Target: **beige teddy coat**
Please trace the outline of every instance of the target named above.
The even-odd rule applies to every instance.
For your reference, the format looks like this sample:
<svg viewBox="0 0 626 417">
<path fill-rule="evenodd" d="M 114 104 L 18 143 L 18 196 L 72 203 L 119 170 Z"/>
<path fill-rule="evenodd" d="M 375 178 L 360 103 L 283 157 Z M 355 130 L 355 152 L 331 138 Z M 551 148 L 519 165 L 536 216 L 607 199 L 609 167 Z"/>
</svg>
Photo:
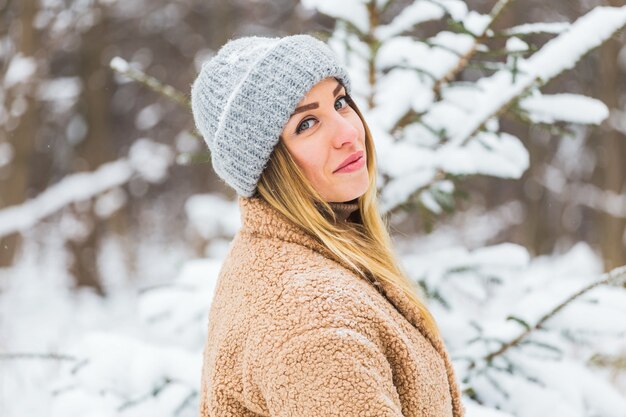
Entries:
<svg viewBox="0 0 626 417">
<path fill-rule="evenodd" d="M 442 340 L 426 331 L 418 312 L 402 292 L 382 282 L 386 298 L 373 285 L 334 261 L 326 248 L 301 230 L 261 199 L 239 196 L 242 226 L 234 238 L 220 272 L 209 314 L 208 337 L 204 350 L 200 397 L 200 417 L 237 416 L 307 417 L 311 416 L 442 417 L 462 417 L 464 412 L 450 359 Z"/>
</svg>

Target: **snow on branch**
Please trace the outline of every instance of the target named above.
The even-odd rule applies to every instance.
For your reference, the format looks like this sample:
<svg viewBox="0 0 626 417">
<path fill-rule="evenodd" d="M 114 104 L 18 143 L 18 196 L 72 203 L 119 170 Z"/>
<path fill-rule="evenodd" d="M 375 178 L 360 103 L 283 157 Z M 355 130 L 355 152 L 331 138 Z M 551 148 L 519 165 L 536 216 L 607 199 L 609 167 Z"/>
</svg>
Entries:
<svg viewBox="0 0 626 417">
<path fill-rule="evenodd" d="M 36 197 L 22 204 L 0 210 L 0 237 L 15 233 L 32 227 L 43 219 L 71 203 L 90 199 L 106 191 L 125 184 L 136 174 L 140 176 L 149 182 L 161 182 L 164 178 L 168 168 L 174 161 L 173 152 L 169 146 L 155 143 L 148 139 L 142 138 L 136 141 L 130 149 L 128 157 L 104 164 L 93 172 L 72 174 L 50 187 Z M 171 99 L 186 108 L 190 109 L 190 101 L 183 93 L 153 77 L 148 75 L 137 69 L 120 57 L 114 57 L 109 64 L 111 68 L 126 77 L 130 78 Z M 191 135 L 201 136 L 194 130 Z"/>
<path fill-rule="evenodd" d="M 542 415 L 591 415 L 591 409 L 604 416 L 622 417 L 616 410 L 626 409 L 626 399 L 600 375 L 586 368 L 586 361 L 598 354 L 615 356 L 623 346 L 623 339 L 626 334 L 626 290 L 622 287 L 626 281 L 626 265 L 601 275 L 601 262 L 587 244 L 579 243 L 562 255 L 532 258 L 524 247 L 509 243 L 471 250 L 459 246 L 433 250 L 416 251 L 414 245 L 406 244 L 408 253 L 402 256 L 403 263 L 413 280 L 418 282 L 431 301 L 430 308 L 439 323 L 454 362 L 465 398 L 523 417 Z M 531 404 L 526 401 L 529 396 L 539 396 L 540 400 Z M 577 401 L 564 402 L 566 398 Z"/>
<path fill-rule="evenodd" d="M 552 123 L 559 121 L 574 123 L 599 125 L 603 121 L 609 116 L 609 109 L 604 103 L 596 99 L 576 94 L 571 94 L 567 93 L 548 95 L 543 95 L 537 90 L 534 95 L 522 99 L 519 103 L 519 107 L 524 111 L 528 112 L 530 120 L 535 123 Z"/>
<path fill-rule="evenodd" d="M 188 411 L 194 407 L 193 399 L 197 397 L 197 382 L 200 378 L 201 360 L 201 352 L 190 350 L 175 346 L 154 346 L 146 341 L 137 339 L 128 335 L 101 331 L 95 331 L 85 335 L 73 349 L 82 360 L 54 381 L 50 389 L 54 396 L 54 415 L 85 415 L 95 409 L 102 415 L 148 415 L 173 416 L 182 411 Z"/>
<path fill-rule="evenodd" d="M 571 25 L 569 22 L 542 22 L 538 23 L 524 24 L 512 27 L 501 32 L 506 35 L 525 35 L 529 34 L 542 33 L 559 34 L 569 29 Z"/>
<path fill-rule="evenodd" d="M 576 292 L 544 314 L 533 326 L 528 328 L 523 332 L 512 340 L 504 344 L 497 350 L 488 354 L 484 358 L 484 362 L 490 362 L 497 356 L 502 354 L 511 348 L 519 344 L 533 332 L 542 328 L 545 323 L 568 305 L 584 294 L 601 285 L 608 285 L 618 287 L 623 287 L 626 283 L 626 265 L 616 268 L 602 275 L 599 280 L 588 285 Z M 474 365 L 473 363 L 470 367 L 471 369 Z"/>
<path fill-rule="evenodd" d="M 388 212 L 417 204 L 434 213 L 440 213 L 448 200 L 444 193 L 434 190 L 440 182 L 467 175 L 485 175 L 519 179 L 528 166 L 528 152 L 520 139 L 500 132 L 500 117 L 508 111 L 528 122 L 553 124 L 557 122 L 599 124 L 609 116 L 607 106 L 593 98 L 571 94 L 542 95 L 539 89 L 547 81 L 573 66 L 588 52 L 601 44 L 626 24 L 626 7 L 597 7 L 573 23 L 557 23 L 520 25 L 499 33 L 509 37 L 504 49 L 492 52 L 484 41 L 495 35 L 491 28 L 511 0 L 498 0 L 487 15 L 469 11 L 464 3 L 454 0 L 416 0 L 405 7 L 387 24 L 379 24 L 380 10 L 371 3 L 356 8 L 369 15 L 369 30 L 367 34 L 349 30 L 343 22 L 342 6 L 318 0 L 311 0 L 308 5 L 339 20 L 329 43 L 348 68 L 354 80 L 354 98 L 363 112 L 376 139 L 379 162 L 382 212 Z M 446 17 L 452 17 L 452 30 L 443 30 L 428 39 L 418 39 L 410 33 L 420 23 Z M 559 34 L 530 57 L 525 56 L 534 49 L 515 36 L 542 31 Z M 472 82 L 453 81 L 461 71 L 473 64 L 495 73 Z M 504 57 L 507 61 L 494 63 L 472 59 L 478 53 Z M 441 189 L 455 190 L 447 185 Z"/>
<path fill-rule="evenodd" d="M 588 52 L 601 44 L 626 24 L 626 6 L 618 8 L 608 7 L 597 7 L 571 25 L 570 29 L 550 41 L 540 50 L 526 60 L 520 59 L 518 65 L 519 71 L 513 80 L 509 70 L 502 70 L 497 72 L 490 77 L 481 79 L 477 83 L 481 91 L 477 107 L 466 120 L 462 129 L 452 137 L 445 147 L 461 146 L 471 139 L 483 126 L 489 119 L 500 114 L 513 103 L 515 99 L 534 87 L 545 83 L 564 71 L 573 68 L 578 61 Z"/>
<path fill-rule="evenodd" d="M 302 0 L 302 5 L 307 8 L 318 10 L 320 12 L 336 19 L 340 19 L 350 24 L 357 29 L 363 34 L 367 33 L 370 29 L 369 19 L 367 7 L 367 1 L 363 0 L 345 0 L 339 1 L 317 0 Z"/>
<path fill-rule="evenodd" d="M 22 204 L 0 210 L 0 236 L 5 236 L 32 227 L 45 218 L 71 203 L 90 199 L 107 190 L 125 183 L 131 178 L 133 171 L 127 160 L 121 159 L 116 161 L 104 164 L 93 172 L 72 174 L 64 178 L 38 195 Z"/>
<path fill-rule="evenodd" d="M 438 95 L 442 85 L 454 79 L 466 66 L 471 58 L 478 50 L 481 39 L 490 34 L 490 29 L 502 12 L 511 2 L 511 0 L 499 0 L 493 7 L 488 15 L 481 15 L 473 11 L 468 14 L 463 21 L 464 28 L 470 32 L 474 37 L 474 43 L 470 49 L 459 59 L 457 65 L 450 71 L 437 81 L 433 87 L 434 92 Z"/>
<path fill-rule="evenodd" d="M 413 28 L 419 24 L 428 21 L 441 19 L 444 15 L 445 9 L 438 4 L 425 1 L 417 1 L 407 7 L 399 14 L 389 24 L 380 26 L 375 29 L 374 34 L 378 40 L 384 41 L 390 38 L 401 34 Z"/>
<path fill-rule="evenodd" d="M 568 31 L 550 41 L 539 51 L 532 56 L 522 70 L 532 73 L 541 79 L 543 84 L 568 69 L 572 69 L 581 58 L 589 51 L 599 46 L 607 40 L 615 33 L 626 25 L 626 6 L 620 7 L 597 7 L 573 23 Z"/>
<path fill-rule="evenodd" d="M 214 295 L 222 260 L 204 258 L 186 261 L 172 282 L 140 288 L 137 298 L 133 297 L 134 314 L 126 318 L 124 329 L 88 332 L 67 348 L 81 363 L 66 366 L 51 383 L 51 390 L 54 395 L 52 406 L 57 416 L 83 416 L 95 409 L 104 416 L 164 416 L 191 415 L 197 411 L 200 375 L 202 367 L 202 348 L 206 340 L 208 311 Z"/>
<path fill-rule="evenodd" d="M 143 138 L 138 140 L 131 146 L 128 157 L 104 164 L 92 172 L 71 174 L 49 187 L 39 195 L 23 203 L 0 210 L 0 237 L 31 228 L 43 219 L 72 203 L 91 199 L 106 191 L 127 183 L 134 175 L 138 175 L 150 182 L 160 182 L 164 177 L 166 171 L 173 161 L 173 151 L 166 145 L 156 143 Z"/>
</svg>

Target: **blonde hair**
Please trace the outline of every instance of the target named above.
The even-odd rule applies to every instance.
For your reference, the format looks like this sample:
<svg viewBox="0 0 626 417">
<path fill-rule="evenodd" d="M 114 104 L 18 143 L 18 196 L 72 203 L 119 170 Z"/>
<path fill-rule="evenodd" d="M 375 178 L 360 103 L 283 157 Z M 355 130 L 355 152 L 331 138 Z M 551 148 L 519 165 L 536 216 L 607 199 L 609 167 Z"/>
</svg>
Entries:
<svg viewBox="0 0 626 417">
<path fill-rule="evenodd" d="M 256 195 L 264 200 L 290 220 L 323 243 L 336 257 L 339 262 L 367 280 L 380 280 L 400 288 L 418 309 L 427 327 L 435 334 L 440 333 L 433 317 L 425 305 L 422 292 L 414 286 L 402 269 L 392 249 L 392 244 L 387 223 L 382 218 L 377 208 L 376 167 L 375 149 L 371 134 L 362 114 L 352 99 L 348 98 L 348 102 L 361 119 L 365 129 L 365 144 L 369 177 L 369 184 L 367 190 L 358 200 L 358 211 L 351 216 L 357 215 L 357 221 L 337 222 L 332 208 L 312 186 L 294 160 L 281 140 L 276 146 L 258 183 Z"/>
</svg>

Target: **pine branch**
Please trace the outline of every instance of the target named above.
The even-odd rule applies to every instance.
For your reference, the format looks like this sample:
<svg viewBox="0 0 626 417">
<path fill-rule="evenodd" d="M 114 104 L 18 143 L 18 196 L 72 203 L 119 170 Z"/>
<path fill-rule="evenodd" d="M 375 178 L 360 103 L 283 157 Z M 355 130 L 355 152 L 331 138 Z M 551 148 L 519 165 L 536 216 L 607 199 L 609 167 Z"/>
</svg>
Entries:
<svg viewBox="0 0 626 417">
<path fill-rule="evenodd" d="M 527 329 L 514 339 L 504 345 L 499 349 L 486 355 L 483 359 L 486 362 L 490 362 L 496 357 L 502 354 L 511 348 L 517 345 L 535 330 L 543 328 L 543 324 L 580 296 L 601 285 L 622 286 L 626 283 L 626 265 L 611 270 L 607 273 L 603 274 L 601 279 L 585 287 L 572 295 L 559 304 L 539 319 L 535 325 Z M 473 368 L 476 364 L 472 363 L 469 368 Z"/>
<path fill-rule="evenodd" d="M 161 383 L 148 392 L 139 397 L 128 400 L 122 404 L 117 407 L 117 411 L 122 412 L 139 404 L 150 399 L 150 398 L 158 396 L 161 391 L 169 386 L 173 381 L 169 378 L 165 377 Z"/>
<path fill-rule="evenodd" d="M 606 35 L 607 39 L 597 38 L 599 37 L 591 38 L 597 40 L 595 45 L 591 46 L 580 55 L 574 59 L 570 67 L 562 67 L 557 72 L 547 73 L 530 77 L 522 87 L 522 94 L 526 93 L 533 88 L 542 86 L 555 77 L 567 69 L 571 68 L 580 58 L 592 50 L 597 48 L 603 43 L 609 38 L 615 36 L 616 31 L 620 29 L 619 27 L 609 26 L 612 32 Z M 483 129 L 488 120 L 500 115 L 504 112 L 514 103 L 518 100 L 519 94 L 515 97 L 512 97 L 498 109 L 471 124 L 468 132 L 462 131 L 457 138 L 453 138 L 449 141 L 455 146 L 462 146 L 468 143 L 477 133 Z M 536 53 L 528 60 L 528 64 L 532 67 L 537 65 L 538 60 L 540 64 L 542 58 L 549 52 L 553 52 L 556 47 L 555 38 L 546 44 L 541 50 L 544 53 L 538 59 Z M 589 16 L 596 17 L 599 13 L 593 13 L 606 8 L 597 8 L 586 15 L 578 19 L 571 28 L 583 26 L 588 22 Z M 515 72 L 519 73 L 518 69 L 514 68 Z M 571 37 L 566 39 L 571 41 Z"/>
<path fill-rule="evenodd" d="M 483 33 L 475 37 L 474 43 L 470 49 L 464 54 L 459 56 L 459 59 L 456 66 L 449 71 L 441 78 L 436 80 L 433 86 L 434 97 L 441 98 L 441 89 L 444 84 L 449 82 L 456 78 L 459 73 L 466 67 L 471 59 L 477 52 L 478 45 L 486 38 L 486 34 L 496 20 L 501 14 L 505 7 L 510 4 L 513 0 L 499 0 L 494 6 L 490 12 L 491 20 L 484 30 Z M 411 108 L 404 116 L 400 118 L 398 122 L 391 128 L 391 132 L 394 132 L 406 126 L 407 122 L 415 118 L 415 113 Z"/>
<path fill-rule="evenodd" d="M 193 405 L 193 401 L 197 396 L 198 398 L 198 392 L 196 391 L 192 391 L 180 404 L 174 411 L 173 415 L 176 416 L 180 415 L 185 409 Z"/>
<path fill-rule="evenodd" d="M 465 146 L 468 142 L 474 138 L 480 131 L 484 129 L 486 123 L 493 118 L 500 117 L 511 108 L 518 104 L 521 98 L 526 96 L 534 89 L 540 87 L 541 83 L 540 78 L 536 77 L 533 81 L 528 83 L 528 84 L 522 91 L 519 95 L 512 97 L 509 101 L 505 103 L 494 112 L 490 114 L 482 120 L 482 123 L 478 126 L 469 134 L 465 138 L 458 146 L 461 147 Z"/>
<path fill-rule="evenodd" d="M 447 173 L 440 169 L 437 169 L 431 181 L 418 188 L 407 198 L 403 202 L 398 204 L 391 209 L 386 211 L 385 215 L 389 216 L 399 211 L 404 210 L 410 212 L 416 204 L 416 200 L 418 195 L 423 192 L 429 189 L 434 184 L 447 178 Z M 385 183 L 388 184 L 389 180 Z"/>
<path fill-rule="evenodd" d="M 456 66 L 435 83 L 433 90 L 436 97 L 440 97 L 440 90 L 443 83 L 446 83 L 456 78 L 456 77 L 464 68 L 477 51 L 478 45 L 486 38 L 486 34 L 489 30 L 495 21 L 501 14 L 502 12 L 513 0 L 499 0 L 494 6 L 489 14 L 491 18 L 489 23 L 481 34 L 475 37 L 474 45 L 460 58 Z"/>
<path fill-rule="evenodd" d="M 384 14 L 388 9 L 394 1 L 395 0 L 388 0 L 380 10 L 380 14 Z M 375 3 L 375 0 L 370 1 L 373 3 Z"/>
<path fill-rule="evenodd" d="M 39 353 L 21 352 L 16 353 L 0 353 L 0 360 L 7 360 L 30 359 L 42 359 L 49 360 L 72 361 L 76 361 L 79 359 L 73 356 L 54 353 Z"/>
</svg>

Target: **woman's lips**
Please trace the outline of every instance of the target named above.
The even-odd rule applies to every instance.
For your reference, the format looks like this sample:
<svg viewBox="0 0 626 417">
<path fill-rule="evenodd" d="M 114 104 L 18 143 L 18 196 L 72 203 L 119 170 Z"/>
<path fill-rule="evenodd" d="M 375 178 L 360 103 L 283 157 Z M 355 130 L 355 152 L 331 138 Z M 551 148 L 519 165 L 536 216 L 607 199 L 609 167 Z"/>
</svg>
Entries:
<svg viewBox="0 0 626 417">
<path fill-rule="evenodd" d="M 365 164 L 365 159 L 363 156 L 361 157 L 355 161 L 343 167 L 336 171 L 334 172 L 337 173 L 347 173 L 356 171 L 362 168 Z"/>
</svg>

